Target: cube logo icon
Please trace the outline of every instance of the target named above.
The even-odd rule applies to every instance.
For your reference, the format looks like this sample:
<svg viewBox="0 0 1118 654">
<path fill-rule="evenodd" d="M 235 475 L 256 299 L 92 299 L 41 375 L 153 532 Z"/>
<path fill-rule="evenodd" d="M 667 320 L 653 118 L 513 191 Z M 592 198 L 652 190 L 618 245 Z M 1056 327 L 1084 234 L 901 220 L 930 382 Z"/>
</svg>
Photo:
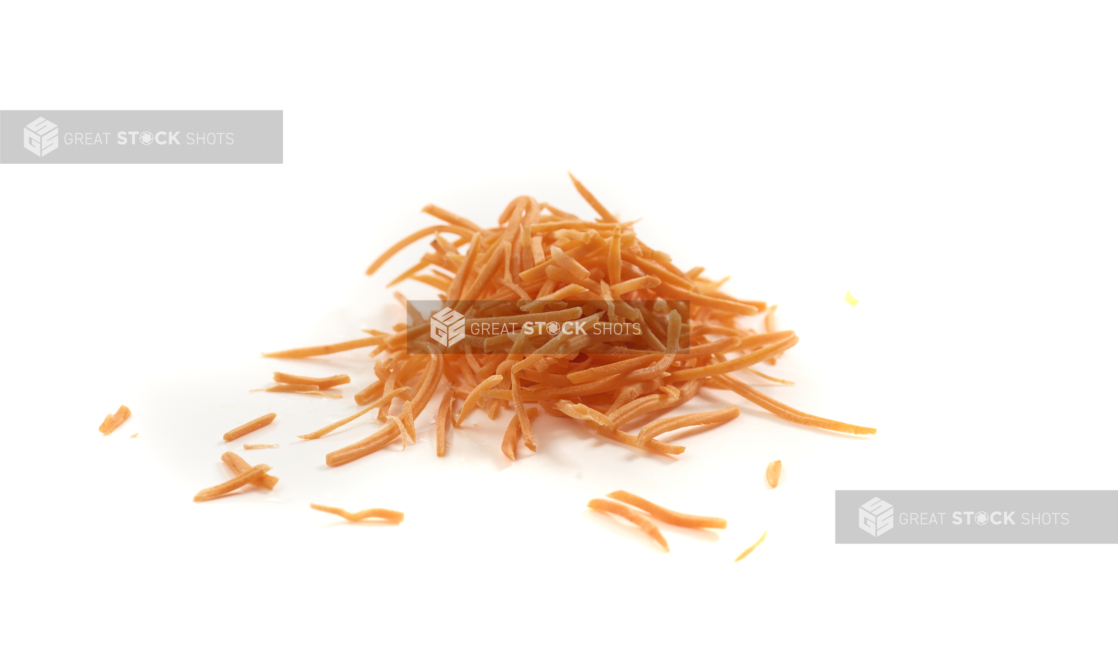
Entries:
<svg viewBox="0 0 1118 654">
<path fill-rule="evenodd" d="M 861 506 L 859 510 L 859 526 L 864 531 L 875 537 L 882 535 L 893 528 L 893 506 L 879 498 L 875 497 Z"/>
<path fill-rule="evenodd" d="M 448 307 L 446 307 L 432 315 L 430 319 L 430 335 L 433 340 L 445 347 L 452 346 L 465 338 L 465 317 L 461 314 Z"/>
<path fill-rule="evenodd" d="M 42 158 L 59 147 L 58 136 L 59 131 L 57 126 L 44 118 L 40 117 L 25 127 L 24 132 L 24 148 Z"/>
</svg>

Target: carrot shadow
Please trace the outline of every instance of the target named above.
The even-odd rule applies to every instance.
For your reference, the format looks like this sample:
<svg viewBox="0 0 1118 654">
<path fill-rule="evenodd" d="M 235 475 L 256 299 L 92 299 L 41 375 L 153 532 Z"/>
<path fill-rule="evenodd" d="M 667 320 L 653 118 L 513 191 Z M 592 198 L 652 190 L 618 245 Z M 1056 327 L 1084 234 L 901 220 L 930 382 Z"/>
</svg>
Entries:
<svg viewBox="0 0 1118 654">
<path fill-rule="evenodd" d="M 368 529 L 378 529 L 388 527 L 398 527 L 402 523 L 397 523 L 385 520 L 378 520 L 374 519 L 370 520 L 351 521 L 343 519 L 340 519 L 321 525 L 316 526 L 315 529 L 335 528 L 341 526 L 352 526 L 349 528 Z"/>
</svg>

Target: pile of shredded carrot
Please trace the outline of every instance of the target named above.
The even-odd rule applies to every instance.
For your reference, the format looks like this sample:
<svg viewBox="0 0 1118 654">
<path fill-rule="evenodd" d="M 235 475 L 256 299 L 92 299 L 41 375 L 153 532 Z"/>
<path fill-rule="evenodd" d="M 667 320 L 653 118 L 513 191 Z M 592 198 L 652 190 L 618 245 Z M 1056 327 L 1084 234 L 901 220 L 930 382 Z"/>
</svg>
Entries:
<svg viewBox="0 0 1118 654">
<path fill-rule="evenodd" d="M 442 222 L 416 231 L 387 249 L 366 271 L 371 276 L 407 246 L 426 239 L 432 249 L 390 283 L 390 287 L 409 279 L 429 285 L 446 306 L 464 314 L 467 323 L 484 320 L 518 324 L 528 321 L 637 322 L 644 328 L 640 339 L 560 334 L 531 338 L 523 336 L 465 337 L 462 354 L 447 354 L 426 336 L 431 324 L 411 309 L 412 326 L 400 323 L 390 331 L 368 330 L 369 336 L 345 342 L 264 354 L 275 358 L 303 358 L 371 347 L 376 381 L 354 395 L 361 411 L 300 438 L 317 439 L 374 409 L 383 427 L 365 439 L 327 454 L 326 464 L 339 466 L 381 450 L 402 436 L 414 442 L 414 422 L 446 381 L 436 417 L 437 455 L 445 455 L 450 425 L 458 429 L 476 408 L 494 420 L 504 411 L 512 412 L 500 449 L 512 460 L 521 441 L 530 451 L 537 449 L 532 420 L 538 410 L 569 419 L 606 439 L 662 455 L 682 455 L 685 447 L 656 440 L 663 433 L 694 426 L 724 423 L 740 416 L 736 406 L 657 419 L 637 428 L 638 423 L 686 404 L 704 388 L 729 390 L 787 421 L 848 434 L 869 435 L 877 430 L 806 414 L 763 394 L 734 374 L 741 371 L 780 383 L 787 383 L 752 368 L 764 361 L 771 363 L 799 341 L 793 331 L 774 331 L 772 312 L 764 302 L 738 299 L 721 289 L 727 279 L 708 279 L 702 266 L 683 271 L 666 255 L 638 239 L 632 222 L 620 222 L 572 175 L 576 189 L 598 215 L 592 222 L 524 195 L 509 202 L 492 228 L 483 228 L 467 219 L 430 204 L 422 210 Z M 766 328 L 761 333 L 741 325 L 740 319 L 766 311 Z M 275 382 L 322 387 L 321 383 L 276 374 Z M 599 302 L 607 308 L 587 315 L 582 308 Z M 390 416 L 396 397 L 404 406 Z"/>
</svg>

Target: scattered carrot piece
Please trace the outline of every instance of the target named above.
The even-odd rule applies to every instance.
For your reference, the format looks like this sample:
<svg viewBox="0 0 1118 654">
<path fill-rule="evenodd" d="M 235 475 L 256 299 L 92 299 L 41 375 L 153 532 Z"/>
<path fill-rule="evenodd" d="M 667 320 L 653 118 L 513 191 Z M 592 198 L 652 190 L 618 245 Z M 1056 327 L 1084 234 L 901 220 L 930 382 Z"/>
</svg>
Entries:
<svg viewBox="0 0 1118 654">
<path fill-rule="evenodd" d="M 304 358 L 323 355 L 377 345 L 383 341 L 383 336 L 373 336 L 334 344 L 293 349 L 263 354 L 262 356 L 272 358 Z"/>
<path fill-rule="evenodd" d="M 828 430 L 855 435 L 876 435 L 876 429 L 843 423 L 838 421 L 822 418 L 799 411 L 763 394 L 737 379 L 726 375 L 714 378 L 719 385 L 735 392 L 780 418 L 796 423 Z"/>
<path fill-rule="evenodd" d="M 273 448 L 277 448 L 280 446 L 277 444 L 246 444 L 242 447 L 246 450 L 267 449 Z"/>
<path fill-rule="evenodd" d="M 253 467 L 250 469 L 223 483 L 204 489 L 195 495 L 194 501 L 206 501 L 218 498 L 240 488 L 245 485 L 264 477 L 271 468 L 269 466 L 261 464 Z"/>
<path fill-rule="evenodd" d="M 751 553 L 766 539 L 767 535 L 767 529 L 759 539 L 740 554 L 735 560 L 735 562 L 739 561 L 743 559 Z"/>
<path fill-rule="evenodd" d="M 274 381 L 278 383 L 312 385 L 316 386 L 318 390 L 324 390 L 335 386 L 350 383 L 350 377 L 345 374 L 340 374 L 327 377 L 319 378 L 297 375 L 280 372 L 275 372 L 273 376 Z"/>
<path fill-rule="evenodd" d="M 109 435 L 122 424 L 131 416 L 131 411 L 127 406 L 121 405 L 115 413 L 107 415 L 98 430 L 104 435 Z"/>
<path fill-rule="evenodd" d="M 222 455 L 221 459 L 234 474 L 240 474 L 251 470 L 252 466 L 246 462 L 243 458 L 231 451 L 227 451 Z M 270 490 L 278 483 L 279 479 L 273 475 L 267 474 L 260 478 L 251 482 L 253 485 Z"/>
<path fill-rule="evenodd" d="M 782 464 L 781 460 L 776 460 L 769 463 L 766 470 L 766 480 L 771 489 L 777 486 L 782 470 Z"/>
<path fill-rule="evenodd" d="M 452 412 L 452 405 L 454 394 L 453 388 L 448 387 L 445 392 L 438 408 L 436 422 L 436 455 L 440 457 L 445 456 L 446 447 L 447 425 L 448 419 Z"/>
<path fill-rule="evenodd" d="M 606 496 L 611 498 L 639 508 L 649 513 L 652 517 L 672 525 L 698 529 L 702 528 L 725 529 L 728 522 L 722 518 L 693 515 L 672 511 L 626 491 L 616 491 Z"/>
<path fill-rule="evenodd" d="M 642 428 L 638 434 L 638 445 L 646 443 L 655 437 L 665 432 L 683 428 L 703 425 L 720 424 L 737 418 L 741 413 L 737 406 L 715 410 L 688 414 L 660 419 L 649 423 Z"/>
<path fill-rule="evenodd" d="M 277 413 L 268 413 L 231 430 L 224 435 L 224 441 L 231 441 L 257 430 L 273 422 L 276 417 Z"/>
<path fill-rule="evenodd" d="M 265 392 L 280 393 L 291 393 L 312 392 L 316 392 L 320 390 L 317 385 L 309 384 L 277 384 L 277 385 L 263 389 Z"/>
<path fill-rule="evenodd" d="M 355 522 L 370 518 L 379 518 L 389 522 L 398 524 L 404 520 L 404 513 L 381 508 L 375 508 L 367 509 L 353 513 L 339 508 L 312 503 L 310 506 L 313 509 L 337 515 L 344 518 L 349 521 Z"/>
<path fill-rule="evenodd" d="M 601 512 L 614 514 L 624 518 L 634 524 L 660 544 L 666 551 L 670 551 L 666 540 L 656 526 L 643 515 L 623 504 L 603 499 L 593 499 L 586 505 L 591 509 Z"/>
</svg>

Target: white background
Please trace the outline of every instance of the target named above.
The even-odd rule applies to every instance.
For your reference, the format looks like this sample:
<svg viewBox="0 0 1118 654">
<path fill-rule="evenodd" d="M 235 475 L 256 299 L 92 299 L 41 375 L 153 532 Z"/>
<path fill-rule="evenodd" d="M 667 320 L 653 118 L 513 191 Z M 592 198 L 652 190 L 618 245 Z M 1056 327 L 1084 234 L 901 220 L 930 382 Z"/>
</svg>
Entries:
<svg viewBox="0 0 1118 654">
<path fill-rule="evenodd" d="M 7 109 L 283 109 L 286 163 L 274 166 L 0 166 L 3 434 L 0 647 L 9 652 L 76 651 L 591 650 L 909 651 L 935 649 L 1099 650 L 1113 647 L 1114 546 L 835 546 L 834 489 L 1115 489 L 1113 288 L 1118 124 L 1116 13 L 1109 3 L 762 3 L 653 7 L 647 4 L 418 5 L 406 10 L 354 5 L 43 3 L 8 4 L 0 46 L 0 105 Z M 774 371 L 799 383 L 765 391 L 805 411 L 880 428 L 876 440 L 850 439 L 785 424 L 744 403 L 739 421 L 680 440 L 689 450 L 675 463 L 643 456 L 540 419 L 540 452 L 510 465 L 499 453 L 500 425 L 476 415 L 436 460 L 428 415 L 419 445 L 328 470 L 323 455 L 372 431 L 367 422 L 309 444 L 293 437 L 350 412 L 350 393 L 373 377 L 364 353 L 278 365 L 258 352 L 343 339 L 399 321 L 400 310 L 383 285 L 420 256 L 417 245 L 370 279 L 362 271 L 388 244 L 432 221 L 417 210 L 430 201 L 489 225 L 512 196 L 527 193 L 590 217 L 564 176 L 570 169 L 623 219 L 644 218 L 638 233 L 685 268 L 702 264 L 738 295 L 780 303 L 777 322 L 802 338 Z M 708 537 L 665 528 L 674 551 L 662 555 L 636 530 L 585 511 L 585 501 L 623 487 L 682 510 L 727 516 L 730 529 Z M 243 453 L 281 477 L 278 488 L 194 505 L 193 492 L 223 480 L 221 432 L 271 409 L 281 417 L 245 442 L 280 442 L 280 449 Z M 249 395 L 278 369 L 354 375 L 344 400 Z M 305 506 L 309 502 L 405 510 L 399 527 L 342 524 Z M 95 427 L 122 402 L 136 415 L 106 438 Z M 764 487 L 764 464 L 779 457 L 786 467 L 781 487 Z M 769 540 L 740 564 L 732 559 L 766 529 Z M 732 396 L 704 392 L 703 405 L 739 404 Z"/>
</svg>

